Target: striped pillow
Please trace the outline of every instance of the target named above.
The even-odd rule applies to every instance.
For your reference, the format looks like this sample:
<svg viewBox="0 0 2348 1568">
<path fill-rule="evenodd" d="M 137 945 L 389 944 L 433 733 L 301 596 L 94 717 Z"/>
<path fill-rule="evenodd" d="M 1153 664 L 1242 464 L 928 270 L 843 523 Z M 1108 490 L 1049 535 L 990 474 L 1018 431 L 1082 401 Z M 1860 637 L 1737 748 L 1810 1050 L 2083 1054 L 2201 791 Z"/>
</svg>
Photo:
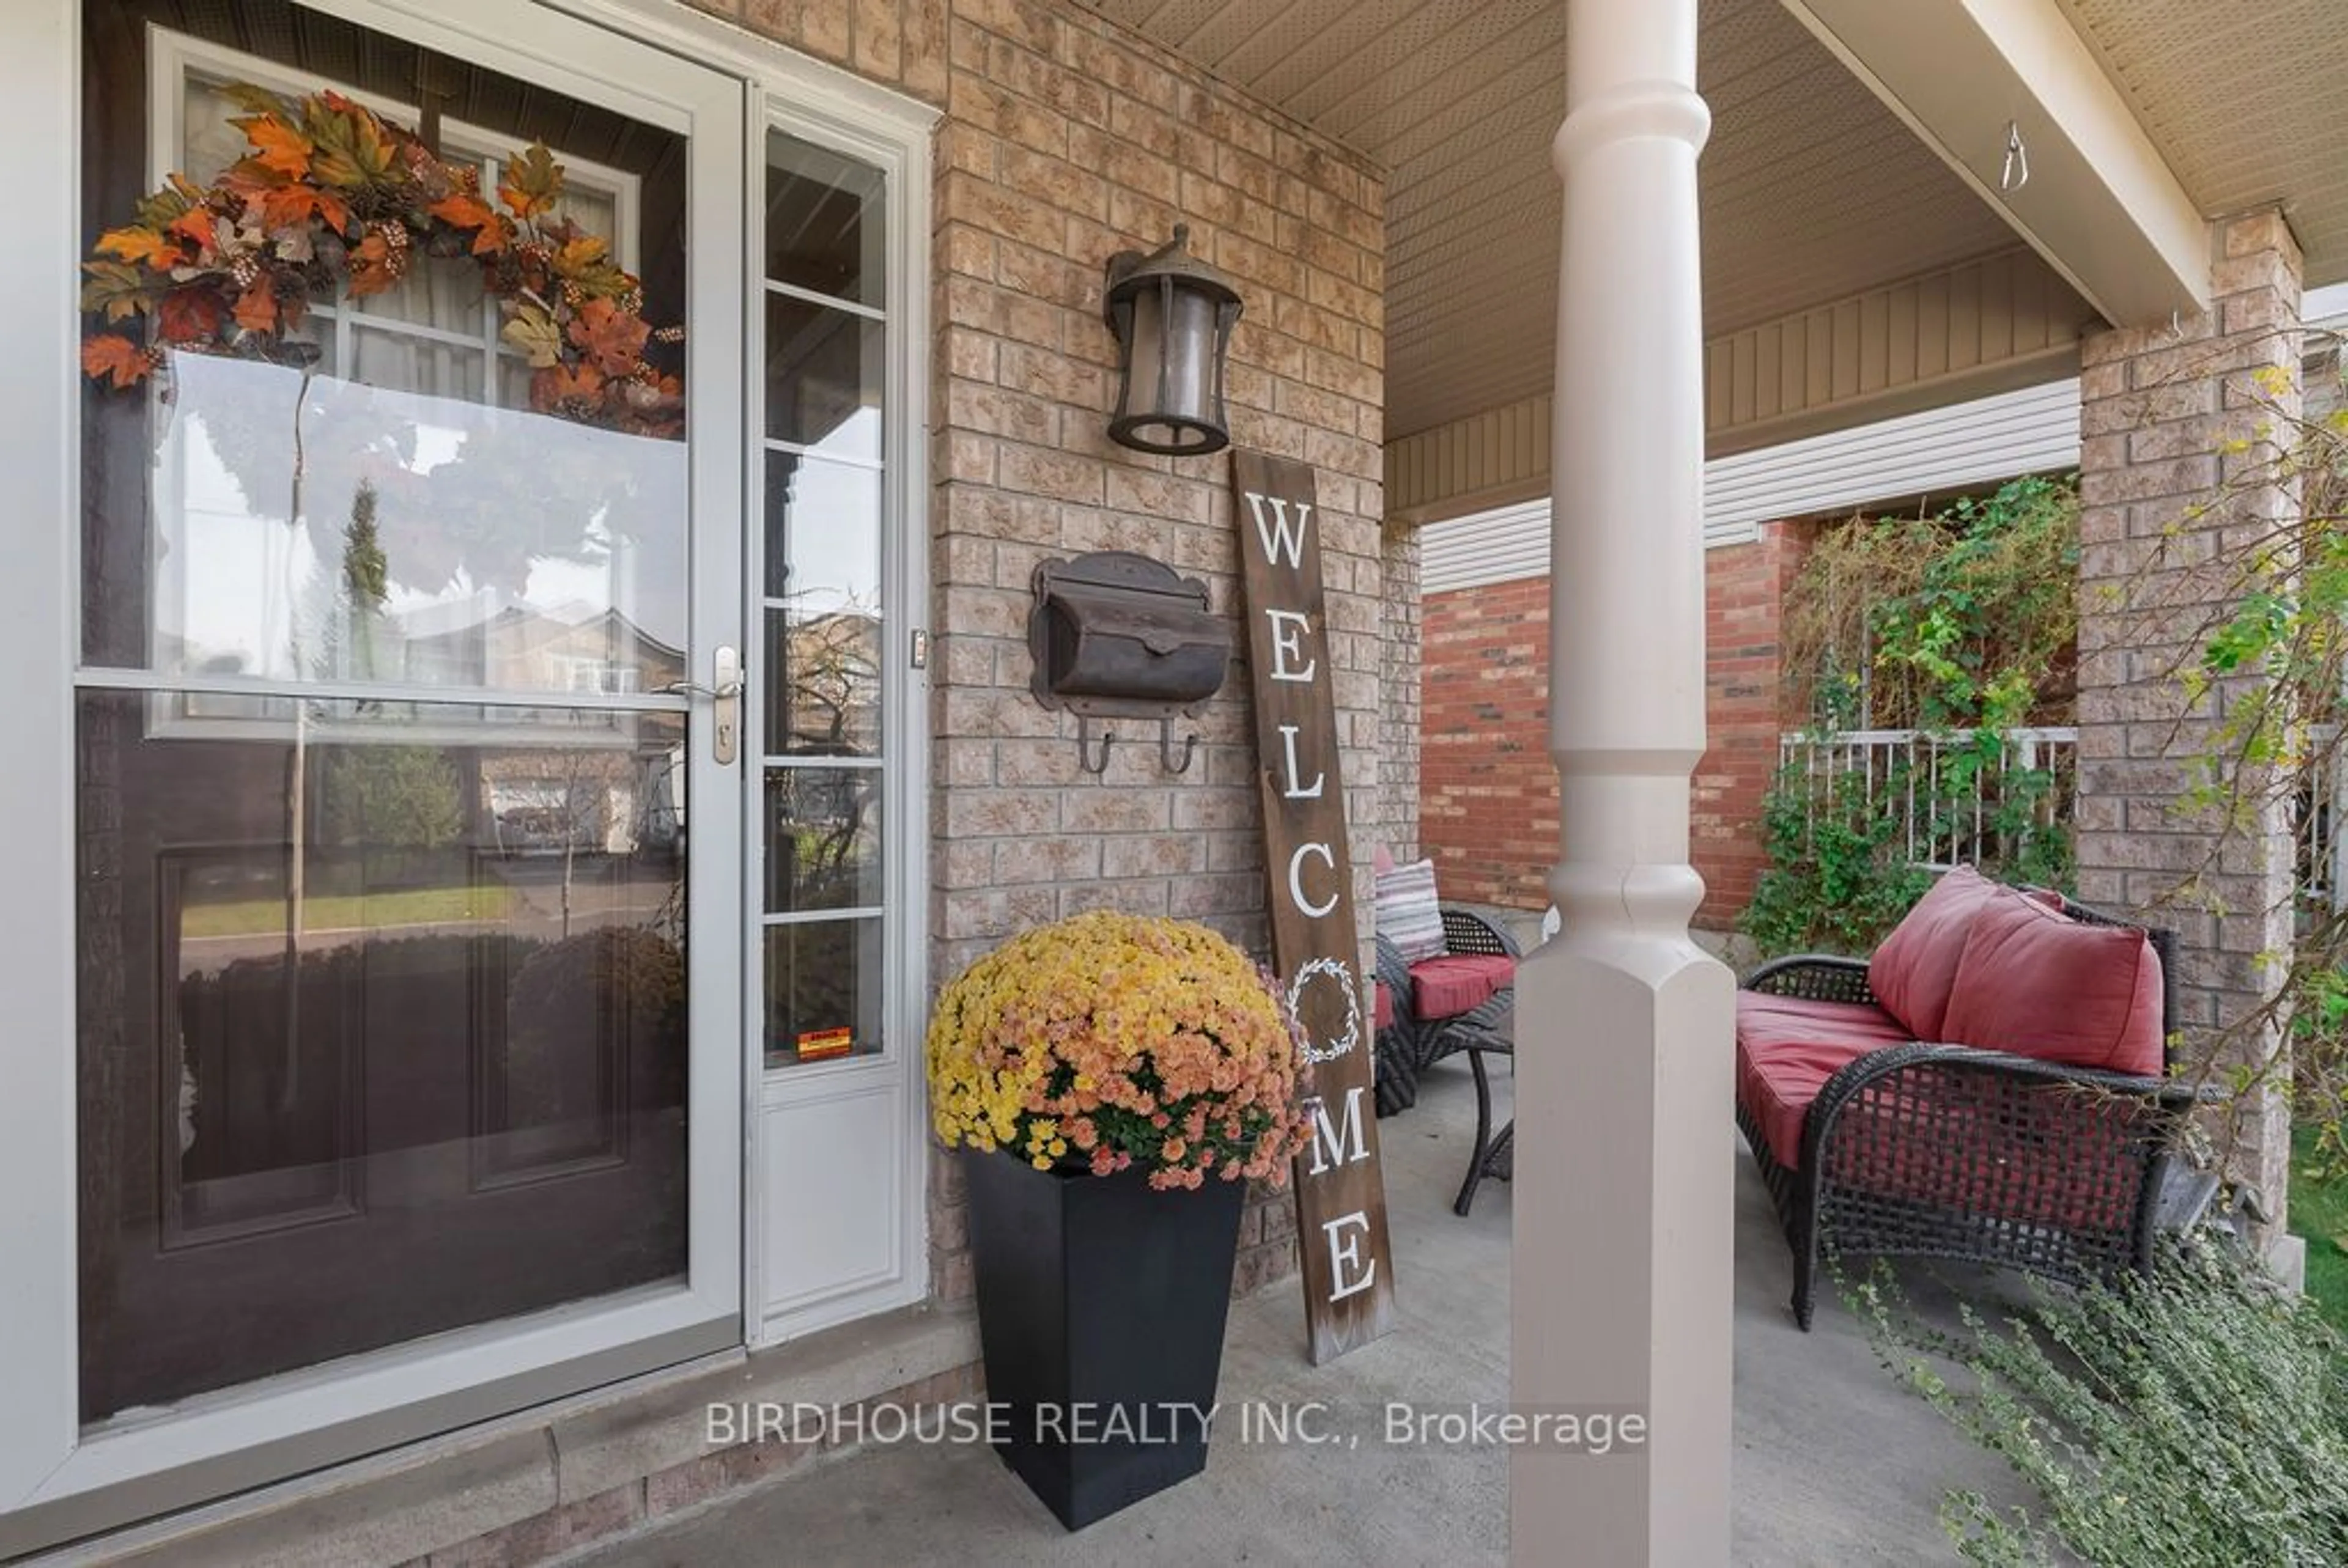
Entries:
<svg viewBox="0 0 2348 1568">
<path fill-rule="evenodd" d="M 1377 930 L 1394 942 L 1406 963 L 1443 956 L 1447 948 L 1437 895 L 1434 866 L 1431 858 L 1403 865 L 1375 876 L 1375 917 Z"/>
</svg>

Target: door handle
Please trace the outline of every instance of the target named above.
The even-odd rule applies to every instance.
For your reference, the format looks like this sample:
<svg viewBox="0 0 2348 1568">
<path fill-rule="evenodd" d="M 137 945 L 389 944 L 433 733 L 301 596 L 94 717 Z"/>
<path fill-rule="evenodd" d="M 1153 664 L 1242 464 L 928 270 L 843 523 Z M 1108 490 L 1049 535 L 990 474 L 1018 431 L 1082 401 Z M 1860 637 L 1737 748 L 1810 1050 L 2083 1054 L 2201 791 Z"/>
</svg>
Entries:
<svg viewBox="0 0 2348 1568">
<path fill-rule="evenodd" d="M 734 764 L 737 753 L 739 709 L 744 682 L 738 650 L 727 644 L 715 650 L 713 675 L 713 757 L 720 766 Z"/>
<path fill-rule="evenodd" d="M 731 646 L 721 646 L 714 651 L 712 684 L 705 686 L 689 680 L 672 682 L 661 689 L 665 693 L 709 697 L 713 703 L 713 758 L 720 765 L 734 764 L 738 753 L 739 703 L 746 686 L 738 651 Z"/>
</svg>

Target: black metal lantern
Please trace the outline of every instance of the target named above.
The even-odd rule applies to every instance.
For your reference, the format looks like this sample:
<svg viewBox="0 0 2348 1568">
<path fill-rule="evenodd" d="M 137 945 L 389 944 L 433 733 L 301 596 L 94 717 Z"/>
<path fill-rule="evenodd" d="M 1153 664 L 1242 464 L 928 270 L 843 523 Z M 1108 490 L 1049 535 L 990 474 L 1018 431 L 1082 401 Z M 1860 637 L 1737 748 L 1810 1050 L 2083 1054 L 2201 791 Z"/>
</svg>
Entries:
<svg viewBox="0 0 2348 1568">
<path fill-rule="evenodd" d="M 1211 454 L 1230 445 L 1224 384 L 1230 333 L 1244 307 L 1230 280 L 1187 251 L 1188 225 L 1176 225 L 1171 241 L 1154 253 L 1120 251 L 1107 261 L 1103 316 L 1120 344 L 1121 391 L 1107 431 L 1114 441 L 1140 451 L 1182 456 Z"/>
</svg>

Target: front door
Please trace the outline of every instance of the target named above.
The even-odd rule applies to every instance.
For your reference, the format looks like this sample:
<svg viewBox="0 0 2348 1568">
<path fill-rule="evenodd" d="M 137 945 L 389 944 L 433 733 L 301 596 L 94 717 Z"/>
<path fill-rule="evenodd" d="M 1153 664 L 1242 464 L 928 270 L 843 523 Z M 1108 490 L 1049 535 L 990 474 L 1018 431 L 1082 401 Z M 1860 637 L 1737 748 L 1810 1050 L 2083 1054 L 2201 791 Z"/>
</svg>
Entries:
<svg viewBox="0 0 2348 1568">
<path fill-rule="evenodd" d="M 738 1338 L 743 972 L 738 651 L 742 647 L 744 134 L 740 85 L 516 0 L 462 7 L 464 32 L 379 0 L 85 0 L 84 225 L 92 244 L 174 173 L 207 184 L 268 140 L 266 174 L 337 152 L 335 126 L 295 142 L 255 124 L 266 92 L 292 109 L 347 100 L 403 130 L 521 221 L 509 242 L 609 259 L 642 282 L 613 297 L 656 331 L 624 399 L 549 363 L 531 329 L 554 315 L 467 245 L 373 258 L 390 286 L 351 289 L 358 257 L 297 302 L 299 343 L 215 342 L 168 354 L 152 388 L 85 390 L 77 772 L 80 1419 L 96 1426 L 307 1368 L 558 1310 L 675 1295 L 725 1339 Z M 247 241 L 285 260 L 314 237 L 258 210 Z M 357 206 L 376 200 L 360 176 L 311 165 Z"/>
</svg>

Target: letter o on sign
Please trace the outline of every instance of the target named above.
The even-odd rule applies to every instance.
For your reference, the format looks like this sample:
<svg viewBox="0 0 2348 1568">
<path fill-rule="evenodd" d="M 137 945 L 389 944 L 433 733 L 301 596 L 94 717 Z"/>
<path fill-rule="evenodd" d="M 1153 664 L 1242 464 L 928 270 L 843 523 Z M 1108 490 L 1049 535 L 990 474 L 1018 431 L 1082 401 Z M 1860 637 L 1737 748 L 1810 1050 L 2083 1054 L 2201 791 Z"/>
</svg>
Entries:
<svg viewBox="0 0 2348 1568">
<path fill-rule="evenodd" d="M 1307 960 L 1293 976 L 1286 991 L 1290 1009 L 1302 1020 L 1301 1000 L 1308 987 L 1317 980 L 1334 980 L 1343 990 L 1346 1021 L 1344 1032 L 1324 1047 L 1307 1035 L 1301 1050 L 1306 1063 L 1315 1065 L 1339 1060 L 1352 1051 L 1359 1044 L 1361 1010 L 1359 992 L 1352 968 L 1339 958 L 1322 957 Z"/>
</svg>

